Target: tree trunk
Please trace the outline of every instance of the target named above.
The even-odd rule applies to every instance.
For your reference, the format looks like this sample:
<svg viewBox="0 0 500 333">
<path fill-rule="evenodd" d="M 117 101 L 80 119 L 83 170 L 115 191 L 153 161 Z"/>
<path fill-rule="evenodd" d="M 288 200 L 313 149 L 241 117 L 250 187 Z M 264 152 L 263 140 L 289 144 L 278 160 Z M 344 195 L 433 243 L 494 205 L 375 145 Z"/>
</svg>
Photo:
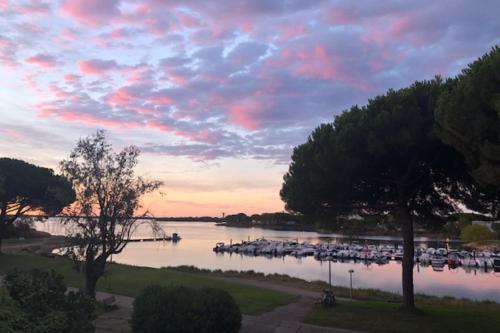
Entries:
<svg viewBox="0 0 500 333">
<path fill-rule="evenodd" d="M 95 299 L 96 291 L 96 286 L 98 279 L 98 277 L 93 269 L 86 269 L 85 273 L 86 275 L 85 291 L 86 295 L 94 299 Z"/>
<path fill-rule="evenodd" d="M 0 254 L 2 254 L 2 241 L 5 235 L 4 234 L 6 219 L 7 204 L 5 203 L 4 202 L 0 208 Z"/>
<path fill-rule="evenodd" d="M 95 299 L 96 291 L 96 286 L 99 278 L 103 275 L 104 271 L 105 261 L 99 260 L 86 260 L 85 267 L 85 278 L 86 276 L 85 285 L 85 293 L 91 298 Z"/>
<path fill-rule="evenodd" d="M 406 203 L 401 203 L 400 212 L 402 225 L 403 241 L 403 247 L 402 276 L 403 306 L 405 308 L 411 310 L 415 309 L 414 298 L 413 272 L 414 262 L 414 242 L 413 223 L 411 215 Z"/>
</svg>

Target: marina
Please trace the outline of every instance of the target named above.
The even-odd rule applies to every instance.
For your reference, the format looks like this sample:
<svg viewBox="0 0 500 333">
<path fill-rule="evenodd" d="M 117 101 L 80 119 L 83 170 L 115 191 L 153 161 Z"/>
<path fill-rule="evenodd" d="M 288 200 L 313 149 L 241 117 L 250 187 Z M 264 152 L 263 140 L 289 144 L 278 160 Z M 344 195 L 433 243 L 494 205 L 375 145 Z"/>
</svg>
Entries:
<svg viewBox="0 0 500 333">
<path fill-rule="evenodd" d="M 289 241 L 277 241 L 263 239 L 227 245 L 220 241 L 212 250 L 217 253 L 240 253 L 245 255 L 278 257 L 288 255 L 296 257 L 302 257 L 313 256 L 316 260 L 325 261 L 344 261 L 351 260 L 355 262 L 374 263 L 380 265 L 386 264 L 391 260 L 401 261 L 403 257 L 403 249 L 402 245 L 382 244 L 367 244 L 361 245 L 357 242 L 353 244 L 341 243 L 323 243 L 311 244 L 307 242 Z M 486 271 L 493 270 L 500 272 L 500 252 L 484 251 L 472 251 L 442 248 L 427 247 L 416 247 L 414 261 L 424 266 L 431 266 L 436 270 L 441 270 L 446 264 L 451 268 L 461 267 L 467 270 L 474 268 L 480 268 Z"/>
<path fill-rule="evenodd" d="M 226 251 L 214 252 L 213 250 L 218 241 L 228 245 L 264 239 L 275 242 L 293 243 L 324 244 L 333 247 L 340 244 L 355 245 L 363 248 L 365 244 L 393 246 L 396 251 L 403 241 L 397 237 L 371 236 L 354 238 L 336 234 L 322 234 L 314 232 L 294 231 L 282 231 L 254 228 L 221 227 L 209 222 L 160 222 L 161 227 L 168 236 L 175 232 L 183 238 L 179 242 L 163 241 L 142 241 L 130 242 L 121 254 L 113 255 L 113 261 L 126 264 L 156 268 L 185 265 L 214 270 L 252 271 L 268 274 L 282 274 L 310 281 L 319 280 L 327 282 L 329 277 L 328 265 L 329 261 L 324 258 L 315 259 L 314 253 L 306 256 L 258 254 Z M 472 266 L 445 265 L 432 267 L 432 263 L 416 262 L 414 268 L 415 292 L 440 296 L 464 297 L 477 300 L 492 300 L 500 302 L 500 273 L 491 268 L 486 269 Z M 332 281 L 333 285 L 350 286 L 350 270 L 355 271 L 352 275 L 354 288 L 368 288 L 401 293 L 401 261 L 392 259 L 383 264 L 378 264 L 376 260 L 364 260 L 338 257 L 331 260 Z M 460 244 L 452 240 L 442 240 L 419 237 L 415 239 L 417 248 L 454 249 L 461 251 Z M 59 235 L 64 235 L 68 232 L 58 219 L 50 219 L 43 223 L 36 223 L 37 229 Z M 151 229 L 145 225 L 140 227 L 134 235 L 135 239 L 154 238 Z"/>
</svg>

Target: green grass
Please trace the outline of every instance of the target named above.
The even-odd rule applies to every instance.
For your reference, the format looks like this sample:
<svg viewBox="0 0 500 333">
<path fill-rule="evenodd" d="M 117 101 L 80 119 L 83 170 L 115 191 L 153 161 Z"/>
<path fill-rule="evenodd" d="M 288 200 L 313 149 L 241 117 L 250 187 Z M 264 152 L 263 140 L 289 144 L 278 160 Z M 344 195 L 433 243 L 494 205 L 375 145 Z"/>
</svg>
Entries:
<svg viewBox="0 0 500 333">
<path fill-rule="evenodd" d="M 148 285 L 180 285 L 199 288 L 204 287 L 220 288 L 229 292 L 235 299 L 243 314 L 256 314 L 268 311 L 278 306 L 286 304 L 293 300 L 295 296 L 275 291 L 236 283 L 229 283 L 201 274 L 173 271 L 172 270 L 130 266 L 112 263 L 107 265 L 107 274 L 99 280 L 97 290 L 128 296 L 135 297 Z M 0 259 L 0 273 L 5 273 L 13 268 L 24 269 L 36 268 L 53 269 L 64 276 L 67 285 L 77 287 L 83 287 L 84 276 L 72 269 L 72 261 L 60 257 L 50 258 L 33 255 L 17 255 L 1 254 Z"/>
<path fill-rule="evenodd" d="M 381 301 L 355 301 L 340 301 L 337 306 L 330 308 L 317 307 L 303 320 L 310 324 L 372 332 L 424 332 L 429 333 L 436 332 L 440 333 L 445 332 L 498 332 L 500 325 L 500 305 L 495 303 L 458 302 L 457 305 L 443 304 L 433 304 L 423 303 L 417 304 L 418 309 L 414 314 L 400 309 L 400 303 Z"/>
</svg>

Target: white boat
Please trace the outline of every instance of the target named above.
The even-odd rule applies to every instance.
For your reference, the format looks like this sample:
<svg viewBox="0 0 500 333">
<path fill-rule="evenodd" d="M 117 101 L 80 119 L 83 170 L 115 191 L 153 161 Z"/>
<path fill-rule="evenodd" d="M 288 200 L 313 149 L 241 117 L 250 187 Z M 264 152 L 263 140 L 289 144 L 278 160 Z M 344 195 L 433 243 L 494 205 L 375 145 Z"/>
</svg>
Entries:
<svg viewBox="0 0 500 333">
<path fill-rule="evenodd" d="M 418 261 L 421 263 L 427 264 L 430 263 L 431 257 L 428 253 L 423 253 L 419 258 L 418 256 Z"/>
<path fill-rule="evenodd" d="M 497 258 L 493 259 L 493 265 L 496 269 L 497 267 L 500 268 L 500 258 Z"/>
<path fill-rule="evenodd" d="M 445 265 L 446 261 L 446 259 L 442 257 L 432 257 L 430 261 L 432 266 L 435 267 L 443 267 Z"/>
<path fill-rule="evenodd" d="M 446 256 L 448 254 L 448 250 L 444 248 L 439 248 L 435 250 L 435 254 L 441 256 Z"/>
</svg>

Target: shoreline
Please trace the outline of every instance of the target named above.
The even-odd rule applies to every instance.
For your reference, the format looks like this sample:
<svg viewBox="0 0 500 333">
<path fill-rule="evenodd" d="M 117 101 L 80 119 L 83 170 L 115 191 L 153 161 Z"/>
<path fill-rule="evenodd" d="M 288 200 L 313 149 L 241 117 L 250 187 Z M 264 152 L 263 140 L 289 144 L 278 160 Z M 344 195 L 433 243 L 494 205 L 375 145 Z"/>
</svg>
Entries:
<svg viewBox="0 0 500 333">
<path fill-rule="evenodd" d="M 2 252 L 12 254 L 30 253 L 44 255 L 52 255 L 53 250 L 67 246 L 70 242 L 69 238 L 65 236 L 51 235 L 50 236 L 30 238 L 12 238 L 4 239 L 2 245 Z"/>
</svg>

